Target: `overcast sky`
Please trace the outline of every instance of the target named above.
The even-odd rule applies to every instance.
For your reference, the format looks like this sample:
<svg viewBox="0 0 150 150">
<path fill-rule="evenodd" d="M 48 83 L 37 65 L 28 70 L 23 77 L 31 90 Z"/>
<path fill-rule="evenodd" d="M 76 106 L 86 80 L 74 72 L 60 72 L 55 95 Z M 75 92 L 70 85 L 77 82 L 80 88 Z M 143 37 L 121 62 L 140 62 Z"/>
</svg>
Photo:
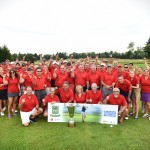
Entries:
<svg viewBox="0 0 150 150">
<path fill-rule="evenodd" d="M 29 52 L 34 53 L 52 54 L 57 52 L 65 52 L 69 53 L 74 52 L 87 52 L 92 51 L 99 52 L 110 51 L 110 50 L 122 52 L 127 50 L 128 43 L 134 41 L 136 46 L 144 46 L 146 42 L 150 36 L 150 0 L 0 0 L 0 46 L 6 44 L 13 54 L 18 52 L 25 53 Z"/>
</svg>

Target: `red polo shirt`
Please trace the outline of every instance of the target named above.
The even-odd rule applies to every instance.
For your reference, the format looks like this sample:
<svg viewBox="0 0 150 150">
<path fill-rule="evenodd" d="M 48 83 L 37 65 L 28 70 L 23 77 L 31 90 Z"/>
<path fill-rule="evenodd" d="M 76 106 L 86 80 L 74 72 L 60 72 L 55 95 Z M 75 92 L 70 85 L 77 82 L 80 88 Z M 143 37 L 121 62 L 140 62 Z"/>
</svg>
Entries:
<svg viewBox="0 0 150 150">
<path fill-rule="evenodd" d="M 28 94 L 25 94 L 21 96 L 19 100 L 19 104 L 21 104 L 23 99 L 25 99 L 25 103 L 24 103 L 22 108 L 20 110 L 24 112 L 29 112 L 33 110 L 33 107 L 34 109 L 37 104 L 38 106 L 38 100 L 36 96 L 32 94 L 30 100 L 29 97 L 26 95 Z"/>
<path fill-rule="evenodd" d="M 73 96 L 74 98 L 73 92 L 69 87 L 67 91 L 63 91 L 65 90 L 61 87 L 62 88 L 59 88 L 58 92 L 60 95 L 60 100 L 62 103 L 66 103 L 70 100 L 74 101 L 73 100 Z"/>
<path fill-rule="evenodd" d="M 123 83 L 118 82 L 116 83 L 116 87 L 125 92 L 130 92 L 128 91 L 132 90 L 132 86 L 130 82 L 131 81 L 129 81 L 126 79 L 125 78 Z"/>
<path fill-rule="evenodd" d="M 45 76 L 41 75 L 42 76 L 36 76 L 32 79 L 36 81 L 36 85 L 34 86 L 34 90 L 43 90 L 45 87 L 45 82 L 46 84 L 45 80 Z M 34 84 L 34 81 L 33 82 Z"/>
<path fill-rule="evenodd" d="M 7 86 L 5 85 L 1 86 L 0 85 L 0 90 L 6 90 L 7 88 Z M 3 78 L 4 77 L 0 76 L 0 84 L 3 84 Z"/>
<path fill-rule="evenodd" d="M 149 75 L 148 79 L 144 79 L 146 78 L 143 76 L 141 78 L 141 89 L 143 93 L 150 93 L 150 77 Z"/>
<path fill-rule="evenodd" d="M 115 75 L 111 73 L 112 74 L 108 74 L 108 72 L 107 72 L 102 76 L 102 80 L 106 85 L 111 86 L 113 82 L 114 83 L 115 83 L 117 78 L 116 77 Z"/>
<path fill-rule="evenodd" d="M 135 85 L 139 84 L 139 78 L 136 76 L 134 76 L 132 80 L 131 77 L 129 81 L 131 82 L 132 86 L 137 86 Z"/>
<path fill-rule="evenodd" d="M 43 76 L 45 76 L 45 81 L 46 87 L 51 87 L 51 81 L 50 83 L 51 79 L 51 73 L 49 71 L 46 73 L 43 72 Z M 50 78 L 50 79 L 49 80 L 49 78 Z"/>
<path fill-rule="evenodd" d="M 67 81 L 68 77 L 68 73 L 65 71 L 63 75 L 59 70 L 56 72 L 57 76 L 55 79 L 55 86 L 58 87 L 62 87 L 64 82 Z"/>
<path fill-rule="evenodd" d="M 47 106 L 47 103 L 52 102 L 54 101 L 59 103 L 60 102 L 58 96 L 56 95 L 53 96 L 55 97 L 51 97 L 51 95 L 49 94 L 44 98 L 44 102 Z"/>
<path fill-rule="evenodd" d="M 100 86 L 101 80 L 100 75 L 97 71 L 93 73 L 90 71 L 88 74 L 89 78 L 90 86 L 94 83 L 95 83 L 99 86 Z"/>
<path fill-rule="evenodd" d="M 30 86 L 33 88 L 33 82 L 32 81 L 34 80 L 34 76 L 32 75 L 31 77 L 28 75 L 22 78 L 24 78 L 24 83 L 25 87 Z"/>
<path fill-rule="evenodd" d="M 84 93 L 82 93 L 80 98 L 76 93 L 74 99 L 76 102 L 77 103 L 85 103 L 86 99 L 86 94 Z"/>
<path fill-rule="evenodd" d="M 86 86 L 87 84 L 88 79 L 89 81 L 88 77 L 88 73 L 84 71 L 82 72 L 81 72 L 77 70 L 74 72 L 75 78 L 75 85 L 78 86 L 76 85 Z"/>
<path fill-rule="evenodd" d="M 92 104 L 96 104 L 100 102 L 101 100 L 102 102 L 102 95 L 101 91 L 97 90 L 96 93 L 92 93 L 94 92 L 92 90 L 88 90 L 90 91 L 87 91 L 86 97 L 86 101 L 88 99 L 92 99 Z"/>
<path fill-rule="evenodd" d="M 12 93 L 19 92 L 18 83 L 19 83 L 19 79 L 18 79 L 15 77 L 14 79 L 10 78 L 6 78 L 6 79 L 8 82 L 8 93 Z"/>
<path fill-rule="evenodd" d="M 121 106 L 127 106 L 127 103 L 125 98 L 123 98 L 125 97 L 120 94 L 119 95 L 116 99 L 114 96 L 114 94 L 110 94 L 109 96 L 108 103 L 112 105 L 118 105 L 118 109 L 120 109 Z"/>
</svg>

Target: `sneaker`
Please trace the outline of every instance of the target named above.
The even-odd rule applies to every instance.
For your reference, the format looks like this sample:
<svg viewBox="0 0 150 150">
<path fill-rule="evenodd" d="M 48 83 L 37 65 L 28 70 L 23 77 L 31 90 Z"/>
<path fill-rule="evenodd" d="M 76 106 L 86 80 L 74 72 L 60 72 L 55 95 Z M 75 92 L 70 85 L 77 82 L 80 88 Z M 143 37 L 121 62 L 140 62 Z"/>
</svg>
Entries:
<svg viewBox="0 0 150 150">
<path fill-rule="evenodd" d="M 16 116 L 17 116 L 16 112 L 13 112 L 13 115 Z"/>
<path fill-rule="evenodd" d="M 30 116 L 30 122 L 32 122 L 36 123 L 38 121 L 34 118 L 31 118 Z"/>
<path fill-rule="evenodd" d="M 125 120 L 128 120 L 129 119 L 127 115 L 125 118 Z"/>
<path fill-rule="evenodd" d="M 4 112 L 1 112 L 1 116 L 4 116 L 5 115 Z"/>
<path fill-rule="evenodd" d="M 5 111 L 7 108 L 5 107 L 1 110 Z"/>
<path fill-rule="evenodd" d="M 132 113 L 130 113 L 130 116 L 134 116 L 134 114 Z"/>
<path fill-rule="evenodd" d="M 16 114 L 18 111 L 19 110 L 15 110 L 15 112 L 12 108 L 12 113 L 14 111 Z"/>
<path fill-rule="evenodd" d="M 138 118 L 138 116 L 135 116 L 134 119 L 137 120 Z"/>
<path fill-rule="evenodd" d="M 12 117 L 12 115 L 8 115 L 8 119 L 11 119 Z"/>
<path fill-rule="evenodd" d="M 143 117 L 143 118 L 147 118 L 149 115 L 148 114 L 144 114 Z"/>
</svg>

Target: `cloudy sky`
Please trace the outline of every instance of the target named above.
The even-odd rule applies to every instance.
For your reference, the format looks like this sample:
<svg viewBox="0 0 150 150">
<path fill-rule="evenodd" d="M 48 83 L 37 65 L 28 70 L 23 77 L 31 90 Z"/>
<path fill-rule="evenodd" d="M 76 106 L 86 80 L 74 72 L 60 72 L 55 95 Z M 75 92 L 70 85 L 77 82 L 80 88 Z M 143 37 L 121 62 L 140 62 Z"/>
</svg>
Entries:
<svg viewBox="0 0 150 150">
<path fill-rule="evenodd" d="M 88 52 L 90 51 L 101 52 L 113 50 L 114 51 L 126 51 L 128 46 L 129 42 L 133 41 L 136 46 L 144 46 L 146 42 L 150 36 L 150 4 L 149 0 L 0 0 L 0 46 L 6 44 L 12 53 L 17 52 L 25 53 L 29 52 L 34 53 L 41 53 L 45 54 L 47 53 L 52 54 L 57 52 L 65 52 L 70 53 L 74 51 L 77 52 Z"/>
</svg>

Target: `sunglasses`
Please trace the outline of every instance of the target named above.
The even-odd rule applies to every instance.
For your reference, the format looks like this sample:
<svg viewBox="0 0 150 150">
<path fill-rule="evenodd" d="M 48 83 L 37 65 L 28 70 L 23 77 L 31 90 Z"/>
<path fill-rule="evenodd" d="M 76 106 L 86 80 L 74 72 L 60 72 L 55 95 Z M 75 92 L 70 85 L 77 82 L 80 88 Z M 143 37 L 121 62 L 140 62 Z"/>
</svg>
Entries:
<svg viewBox="0 0 150 150">
<path fill-rule="evenodd" d="M 129 67 L 125 67 L 123 68 L 127 68 Z"/>
<path fill-rule="evenodd" d="M 42 71 L 38 71 L 36 72 L 40 72 Z"/>
<path fill-rule="evenodd" d="M 14 74 L 16 72 L 11 72 L 9 73 Z"/>
</svg>

